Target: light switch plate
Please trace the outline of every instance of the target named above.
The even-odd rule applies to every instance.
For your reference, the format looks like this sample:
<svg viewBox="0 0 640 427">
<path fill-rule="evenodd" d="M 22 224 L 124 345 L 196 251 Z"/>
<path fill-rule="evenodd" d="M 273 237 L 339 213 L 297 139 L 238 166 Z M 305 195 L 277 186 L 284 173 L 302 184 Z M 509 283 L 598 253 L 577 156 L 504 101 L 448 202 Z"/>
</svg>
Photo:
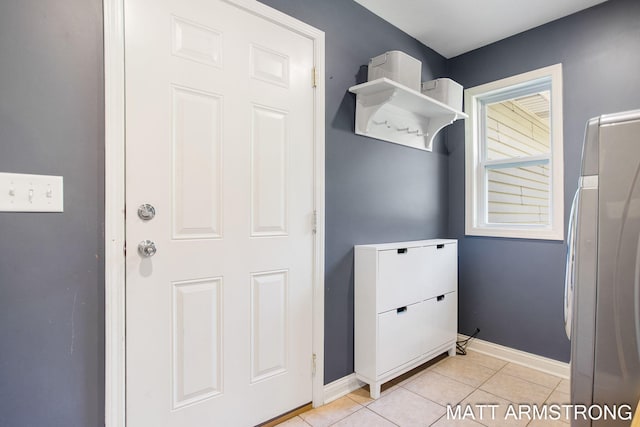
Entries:
<svg viewBox="0 0 640 427">
<path fill-rule="evenodd" d="M 58 176 L 4 173 L 0 173 L 0 211 L 11 212 L 63 212 L 63 176 Z"/>
</svg>

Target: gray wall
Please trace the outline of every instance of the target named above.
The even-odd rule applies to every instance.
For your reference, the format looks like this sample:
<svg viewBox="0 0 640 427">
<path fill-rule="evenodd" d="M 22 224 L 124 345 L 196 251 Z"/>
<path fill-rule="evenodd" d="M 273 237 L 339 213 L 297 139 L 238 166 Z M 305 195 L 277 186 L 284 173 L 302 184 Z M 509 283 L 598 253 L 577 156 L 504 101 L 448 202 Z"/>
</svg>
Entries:
<svg viewBox="0 0 640 427">
<path fill-rule="evenodd" d="M 423 61 L 423 81 L 447 74 L 445 59 L 352 1 L 338 0 L 261 0 L 265 3 L 324 31 L 326 35 L 326 185 L 325 318 L 325 384 L 353 372 L 353 245 L 360 244 L 444 237 L 447 231 L 447 158 L 444 145 L 440 138 L 435 143 L 434 153 L 430 153 L 355 135 L 353 131 L 355 99 L 347 90 L 350 86 L 366 80 L 366 69 L 360 69 L 372 57 L 389 50 L 399 49 Z"/>
<path fill-rule="evenodd" d="M 572 198 L 577 186 L 584 129 L 587 119 L 601 114 L 640 108 L 640 3 L 636 0 L 611 0 L 606 3 L 455 58 L 449 61 L 451 77 L 466 87 L 470 87 L 556 63 L 563 63 L 565 209 L 565 235 Z M 464 237 L 464 124 L 456 124 L 447 130 L 447 144 L 451 150 L 449 158 L 449 235 L 459 239 L 459 331 L 470 335 L 478 326 L 482 339 L 563 361 L 569 361 L 570 347 L 564 332 L 563 315 L 563 299 L 565 247 L 564 242 Z"/>
<path fill-rule="evenodd" d="M 353 372 L 353 244 L 437 237 L 447 234 L 460 238 L 460 331 L 468 333 L 480 326 L 482 338 L 562 360 L 568 358 L 568 342 L 563 338 L 561 302 L 564 247 L 561 243 L 463 237 L 463 126 L 455 125 L 447 131 L 448 158 L 441 138 L 432 154 L 353 135 L 354 100 L 346 88 L 363 79 L 361 67 L 370 57 L 390 49 L 400 49 L 423 60 L 423 79 L 447 75 L 448 64 L 452 75 L 467 87 L 557 62 L 565 63 L 565 142 L 566 204 L 576 186 L 581 139 L 585 120 L 602 113 L 640 107 L 640 4 L 635 0 L 611 0 L 602 6 L 448 61 L 352 2 L 344 0 L 264 0 L 264 2 L 327 32 L 326 211 L 326 383 Z M 64 175 L 65 181 L 65 212 L 61 214 L 0 214 L 0 426 L 94 426 L 103 425 L 104 313 L 103 288 L 103 85 L 101 1 L 93 0 L 4 0 L 0 4 L 0 171 Z"/>
<path fill-rule="evenodd" d="M 104 390 L 103 217 L 103 158 L 103 99 L 102 2 L 98 0 L 2 0 L 0 4 L 0 172 L 63 175 L 65 187 L 65 213 L 0 213 L 0 426 L 15 427 L 41 426 L 82 427 L 104 425 Z"/>
</svg>

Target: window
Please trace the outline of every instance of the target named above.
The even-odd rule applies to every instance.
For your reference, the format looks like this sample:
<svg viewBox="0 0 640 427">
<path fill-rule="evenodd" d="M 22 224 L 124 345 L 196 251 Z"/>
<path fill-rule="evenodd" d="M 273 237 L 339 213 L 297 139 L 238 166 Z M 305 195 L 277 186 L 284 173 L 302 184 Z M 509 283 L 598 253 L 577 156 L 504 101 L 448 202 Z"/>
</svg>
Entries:
<svg viewBox="0 0 640 427">
<path fill-rule="evenodd" d="M 466 235 L 562 240 L 564 231 L 563 214 L 562 73 L 561 64 L 554 65 L 465 90 L 465 110 L 469 115 L 466 126 Z"/>
</svg>

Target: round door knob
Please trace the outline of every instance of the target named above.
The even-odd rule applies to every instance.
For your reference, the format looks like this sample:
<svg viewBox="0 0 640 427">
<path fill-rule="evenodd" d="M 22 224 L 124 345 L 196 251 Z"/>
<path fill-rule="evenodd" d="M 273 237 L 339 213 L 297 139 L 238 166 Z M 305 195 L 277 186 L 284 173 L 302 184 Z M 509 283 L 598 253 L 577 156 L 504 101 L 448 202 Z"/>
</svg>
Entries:
<svg viewBox="0 0 640 427">
<path fill-rule="evenodd" d="M 156 254 L 157 249 L 154 242 L 149 240 L 145 240 L 141 242 L 140 242 L 138 246 L 138 251 L 141 256 L 145 258 L 151 257 Z"/>
</svg>

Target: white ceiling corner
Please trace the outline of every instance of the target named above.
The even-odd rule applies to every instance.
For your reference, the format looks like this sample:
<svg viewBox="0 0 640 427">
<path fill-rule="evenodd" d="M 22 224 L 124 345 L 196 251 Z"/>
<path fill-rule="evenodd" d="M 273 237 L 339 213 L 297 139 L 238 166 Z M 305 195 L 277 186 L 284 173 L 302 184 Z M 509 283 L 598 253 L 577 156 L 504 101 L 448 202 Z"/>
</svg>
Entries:
<svg viewBox="0 0 640 427">
<path fill-rule="evenodd" d="M 598 4 L 607 0 L 387 0 L 354 0 L 375 14 L 407 33 L 445 57 L 450 58 L 552 21 Z"/>
</svg>

